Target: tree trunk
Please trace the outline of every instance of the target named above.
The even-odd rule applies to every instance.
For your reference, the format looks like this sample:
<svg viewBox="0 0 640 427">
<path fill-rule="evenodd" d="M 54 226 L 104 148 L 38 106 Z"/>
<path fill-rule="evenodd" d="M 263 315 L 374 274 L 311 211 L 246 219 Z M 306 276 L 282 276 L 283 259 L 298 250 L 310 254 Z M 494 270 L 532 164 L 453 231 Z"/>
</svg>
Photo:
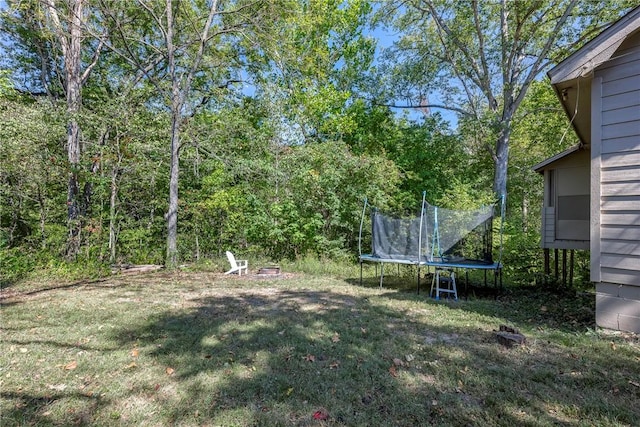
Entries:
<svg viewBox="0 0 640 427">
<path fill-rule="evenodd" d="M 173 111 L 172 118 L 171 145 L 170 175 L 169 190 L 169 207 L 167 215 L 167 249 L 166 268 L 176 268 L 178 260 L 177 239 L 178 189 L 179 175 L 179 113 L 180 107 L 175 105 L 171 108 L 175 108 L 179 111 Z"/>
<path fill-rule="evenodd" d="M 170 155 L 170 172 L 169 191 L 168 210 L 166 218 L 167 224 L 167 250 L 165 263 L 167 268 L 176 268 L 178 260 L 177 239 L 178 206 L 179 160 L 179 137 L 181 118 L 182 101 L 179 78 L 176 71 L 174 39 L 173 41 L 174 29 L 173 4 L 171 0 L 167 0 L 166 9 L 167 28 L 166 33 L 167 55 L 169 71 L 169 75 L 172 83 L 171 102 L 171 132 Z"/>
<path fill-rule="evenodd" d="M 525 235 L 528 231 L 528 213 L 529 203 L 528 196 L 526 193 L 523 195 L 522 204 L 522 230 Z"/>
<path fill-rule="evenodd" d="M 62 24 L 59 15 L 59 9 L 54 0 L 49 0 L 45 2 L 63 53 L 65 72 L 65 86 L 67 110 L 69 117 L 69 122 L 67 126 L 67 150 L 69 165 L 69 173 L 67 191 L 67 212 L 68 234 L 66 252 L 67 258 L 72 259 L 76 257 L 79 252 L 80 245 L 81 219 L 81 200 L 79 192 L 79 179 L 81 148 L 80 128 L 77 119 L 77 115 L 80 110 L 82 81 L 81 68 L 81 53 L 83 0 L 69 0 L 66 21 L 67 25 L 66 29 Z"/>
<path fill-rule="evenodd" d="M 507 190 L 507 174 L 509 151 L 509 146 L 511 130 L 510 123 L 506 123 L 502 122 L 501 131 L 497 140 L 494 161 L 495 167 L 494 184 L 493 188 L 496 195 L 500 196 L 504 195 L 506 198 Z"/>
<path fill-rule="evenodd" d="M 67 205 L 68 209 L 68 238 L 66 252 L 68 258 L 75 258 L 79 252 L 80 246 L 81 219 L 82 203 L 79 190 L 79 177 L 81 148 L 80 127 L 77 121 L 77 116 L 81 106 L 81 94 L 82 78 L 80 69 L 81 61 L 81 44 L 82 32 L 81 23 L 83 0 L 70 1 L 69 34 L 67 40 L 60 40 L 65 47 L 64 52 L 66 82 L 66 92 L 67 112 L 71 118 L 68 124 L 67 147 L 68 159 L 70 167 L 68 183 Z"/>
<path fill-rule="evenodd" d="M 183 108 L 188 98 L 193 78 L 198 71 L 204 54 L 205 47 L 209 41 L 209 31 L 217 14 L 217 0 L 211 2 L 208 18 L 200 35 L 199 33 L 198 50 L 190 66 L 177 70 L 175 54 L 180 51 L 174 44 L 175 20 L 174 13 L 177 9 L 172 0 L 166 0 L 165 14 L 166 18 L 166 31 L 163 32 L 165 36 L 168 72 L 172 87 L 171 96 L 171 150 L 168 211 L 166 216 L 167 230 L 166 268 L 176 268 L 178 261 L 177 234 L 179 192 L 179 161 L 180 139 L 180 127 L 183 122 Z"/>
<path fill-rule="evenodd" d="M 111 264 L 115 261 L 116 257 L 117 231 L 116 233 L 116 217 L 117 211 L 116 207 L 118 188 L 118 175 L 122 157 L 119 151 L 118 154 L 118 163 L 113 167 L 111 181 L 110 204 L 109 227 L 109 246 L 110 254 L 109 259 Z"/>
</svg>

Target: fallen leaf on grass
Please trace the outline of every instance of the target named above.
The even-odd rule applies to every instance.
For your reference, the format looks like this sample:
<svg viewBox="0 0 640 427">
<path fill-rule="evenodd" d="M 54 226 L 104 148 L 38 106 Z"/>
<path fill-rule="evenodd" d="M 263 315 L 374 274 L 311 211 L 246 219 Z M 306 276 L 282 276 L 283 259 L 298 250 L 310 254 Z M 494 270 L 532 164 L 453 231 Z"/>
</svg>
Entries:
<svg viewBox="0 0 640 427">
<path fill-rule="evenodd" d="M 414 360 L 414 356 L 410 354 L 406 355 L 405 356 L 405 360 L 408 362 L 412 362 Z"/>
<path fill-rule="evenodd" d="M 395 365 L 392 365 L 389 369 L 389 373 L 390 373 L 392 377 L 397 377 L 397 371 Z"/>
<path fill-rule="evenodd" d="M 310 354 L 307 354 L 304 358 L 305 361 L 310 362 L 314 362 L 315 360 L 315 356 Z"/>
<path fill-rule="evenodd" d="M 327 411 L 323 410 L 319 410 L 315 412 L 314 411 L 313 418 L 316 420 L 327 420 L 329 417 Z"/>
<path fill-rule="evenodd" d="M 130 364 L 125 367 L 125 369 L 132 369 L 138 366 L 137 365 L 135 362 L 131 362 Z"/>
<path fill-rule="evenodd" d="M 66 370 L 73 370 L 77 368 L 77 361 L 74 360 L 65 365 L 64 368 Z"/>
<path fill-rule="evenodd" d="M 336 343 L 340 341 L 340 337 L 339 333 L 335 332 L 331 340 L 332 340 L 333 343 Z"/>
<path fill-rule="evenodd" d="M 636 387 L 640 387 L 640 383 L 630 380 L 628 381 L 629 383 L 630 384 Z"/>
<path fill-rule="evenodd" d="M 341 362 L 335 361 L 329 365 L 329 368 L 332 369 L 337 369 L 339 367 L 340 363 Z"/>
<path fill-rule="evenodd" d="M 131 357 L 137 358 L 139 355 L 139 350 L 136 348 L 134 348 L 131 352 Z"/>
<path fill-rule="evenodd" d="M 398 358 L 394 358 L 393 361 L 394 365 L 397 366 L 403 366 L 404 363 L 403 363 L 401 359 Z"/>
<path fill-rule="evenodd" d="M 171 375 L 170 376 L 174 374 L 175 372 L 175 370 L 173 368 L 169 367 L 167 367 L 165 371 L 167 375 Z"/>
</svg>

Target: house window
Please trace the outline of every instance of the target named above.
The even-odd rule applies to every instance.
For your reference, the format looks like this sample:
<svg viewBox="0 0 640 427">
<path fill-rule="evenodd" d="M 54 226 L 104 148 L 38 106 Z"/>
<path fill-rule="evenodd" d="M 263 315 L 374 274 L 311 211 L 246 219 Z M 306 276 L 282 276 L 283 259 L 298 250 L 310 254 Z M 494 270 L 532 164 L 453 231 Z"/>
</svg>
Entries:
<svg viewBox="0 0 640 427">
<path fill-rule="evenodd" d="M 569 196 L 562 196 L 558 197 L 558 220 L 587 221 L 590 219 L 590 199 L 589 195 L 573 195 Z"/>
</svg>

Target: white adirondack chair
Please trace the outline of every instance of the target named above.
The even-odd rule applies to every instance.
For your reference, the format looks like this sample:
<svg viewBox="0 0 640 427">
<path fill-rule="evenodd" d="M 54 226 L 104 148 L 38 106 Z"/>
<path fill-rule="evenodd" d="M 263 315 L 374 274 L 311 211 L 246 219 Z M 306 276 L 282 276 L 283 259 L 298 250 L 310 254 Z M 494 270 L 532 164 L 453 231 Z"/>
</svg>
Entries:
<svg viewBox="0 0 640 427">
<path fill-rule="evenodd" d="M 230 270 L 223 274 L 231 274 L 237 272 L 240 277 L 243 269 L 245 272 L 245 274 L 248 274 L 248 260 L 236 260 L 232 252 L 226 251 L 227 258 L 231 266 Z"/>
</svg>

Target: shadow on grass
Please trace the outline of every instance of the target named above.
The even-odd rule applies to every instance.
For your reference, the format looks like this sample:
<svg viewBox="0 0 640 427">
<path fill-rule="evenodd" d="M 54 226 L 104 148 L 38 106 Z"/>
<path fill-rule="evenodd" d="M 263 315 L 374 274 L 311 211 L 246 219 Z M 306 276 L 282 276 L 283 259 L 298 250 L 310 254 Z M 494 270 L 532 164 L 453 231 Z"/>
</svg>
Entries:
<svg viewBox="0 0 640 427">
<path fill-rule="evenodd" d="M 564 298 L 506 293 L 494 299 L 436 303 L 424 294 L 416 294 L 412 277 L 391 282 L 380 291 L 377 279 L 363 283 L 363 287 L 309 280 L 306 288 L 294 283 L 297 279 L 268 282 L 232 280 L 213 287 L 215 277 L 194 276 L 191 282 L 175 282 L 173 276 L 153 276 L 172 279 L 169 284 L 152 283 L 144 277 L 129 288 L 118 309 L 140 307 L 141 314 L 104 331 L 96 340 L 115 344 L 95 360 L 127 356 L 132 347 L 139 351 L 138 367 L 125 367 L 103 374 L 99 382 L 117 389 L 93 398 L 70 388 L 64 391 L 46 389 L 41 393 L 2 390 L 3 408 L 2 425 L 52 425 L 54 417 L 45 414 L 53 401 L 71 400 L 77 402 L 78 413 L 61 415 L 54 419 L 82 425 L 116 425 L 145 421 L 153 425 L 468 425 L 581 425 L 584 419 L 595 425 L 631 425 L 640 417 L 637 355 L 630 347 L 613 350 L 602 339 L 587 343 L 571 332 L 583 331 L 588 322 L 571 323 L 573 310 Z M 560 339 L 535 339 L 525 348 L 506 349 L 496 343 L 492 330 L 504 319 L 532 331 L 558 324 Z M 114 317 L 109 305 L 98 319 Z M 119 282 L 86 289 L 126 286 Z M 56 298 L 63 298 L 70 288 L 62 288 Z M 47 348 L 66 345 L 43 341 Z M 80 348 L 91 353 L 101 348 Z M 145 304 L 157 304 L 145 312 Z M 103 292 L 93 298 L 105 298 Z"/>
<path fill-rule="evenodd" d="M 538 328 L 551 328 L 565 332 L 582 332 L 595 329 L 595 294 L 573 290 L 565 287 L 542 286 L 536 287 L 507 287 L 485 286 L 474 283 L 458 286 L 459 302 L 454 302 L 447 298 L 442 298 L 441 303 L 453 302 L 450 307 L 500 319 L 523 327 Z M 436 301 L 430 296 L 431 276 L 427 274 L 421 278 L 420 293 L 416 287 L 417 281 L 415 277 L 399 276 L 386 277 L 383 288 L 389 290 L 388 297 L 396 299 L 404 299 L 412 301 Z M 346 279 L 347 283 L 371 289 L 379 288 L 379 278 L 367 277 L 360 282 L 359 278 Z"/>
<path fill-rule="evenodd" d="M 163 314 L 149 322 L 122 330 L 116 337 L 123 346 L 139 345 L 150 350 L 148 355 L 172 371 L 171 379 L 179 389 L 179 403 L 166 406 L 166 422 L 174 424 L 271 425 L 311 425 L 318 422 L 314 417 L 327 415 L 327 422 L 348 425 L 535 425 L 579 424 L 581 418 L 597 420 L 610 415 L 620 422 L 631 423 L 639 410 L 615 403 L 591 402 L 586 394 L 596 389 L 605 394 L 610 383 L 603 381 L 602 373 L 612 362 L 609 355 L 594 356 L 603 368 L 584 373 L 580 355 L 571 358 L 558 347 L 550 347 L 543 352 L 509 351 L 497 345 L 491 332 L 441 322 L 445 308 L 440 304 L 425 303 L 416 295 L 390 291 L 381 297 L 357 297 L 334 292 L 275 290 L 270 292 L 239 291 L 235 294 L 192 300 L 193 308 L 185 311 Z M 566 421 L 558 408 L 573 408 L 576 418 Z M 385 298 L 405 300 L 406 304 L 397 307 L 386 302 Z M 581 372 L 580 376 L 562 375 L 566 372 Z"/>
<path fill-rule="evenodd" d="M 108 282 L 109 278 L 99 278 L 101 279 L 86 280 L 82 280 L 50 286 L 38 286 L 37 288 L 30 290 L 23 290 L 19 291 L 12 289 L 9 287 L 0 289 L 0 306 L 9 306 L 23 302 L 23 299 L 31 296 L 54 291 L 60 291 L 80 288 L 103 283 Z"/>
<path fill-rule="evenodd" d="M 83 402 L 83 410 L 74 414 L 69 414 L 74 425 L 92 425 L 93 415 L 102 408 L 106 407 L 111 403 L 100 396 L 91 396 L 76 392 L 69 392 L 47 393 L 43 395 L 32 395 L 28 393 L 2 391 L 0 395 L 3 399 L 10 400 L 14 403 L 12 409 L 4 410 L 0 416 L 1 425 L 6 426 L 24 426 L 28 425 L 45 426 L 56 426 L 61 424 L 58 421 L 52 418 L 46 409 L 53 403 L 59 400 L 67 399 L 72 399 Z"/>
</svg>

